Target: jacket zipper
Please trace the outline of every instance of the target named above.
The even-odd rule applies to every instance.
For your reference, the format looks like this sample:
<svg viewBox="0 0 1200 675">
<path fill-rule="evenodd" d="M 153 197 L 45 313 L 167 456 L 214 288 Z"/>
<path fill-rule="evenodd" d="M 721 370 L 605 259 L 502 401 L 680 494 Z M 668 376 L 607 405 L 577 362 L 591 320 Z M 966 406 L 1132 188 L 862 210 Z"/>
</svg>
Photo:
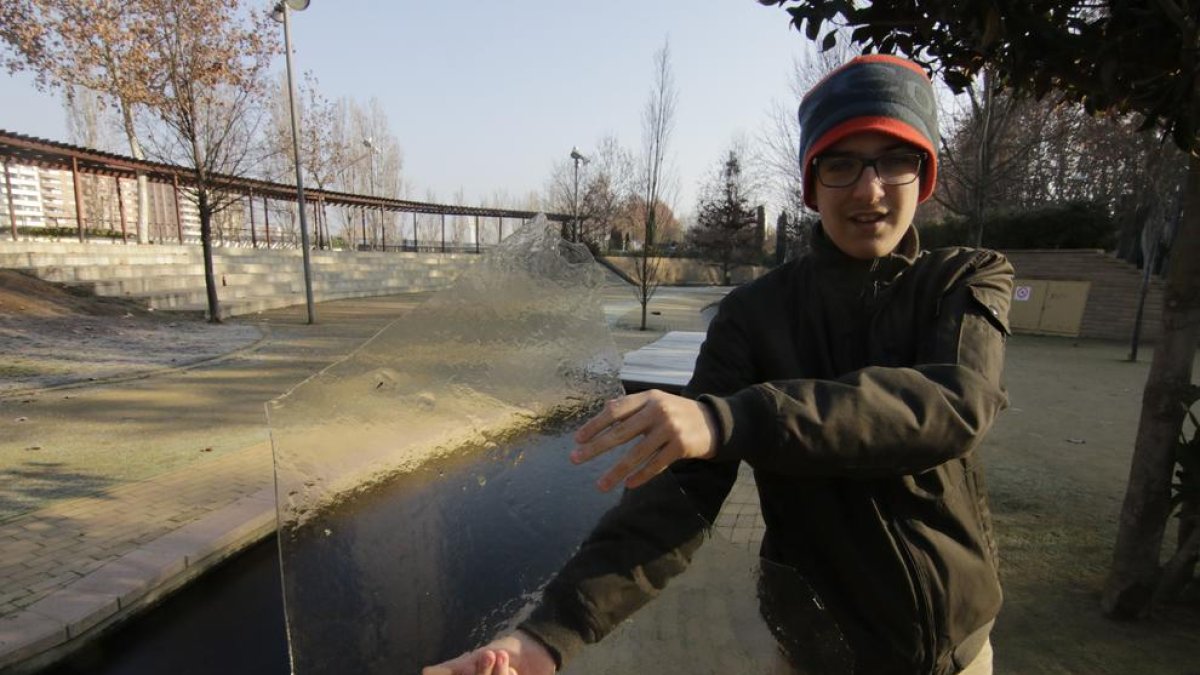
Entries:
<svg viewBox="0 0 1200 675">
<path fill-rule="evenodd" d="M 906 568 L 918 595 L 918 610 L 920 615 L 922 633 L 925 638 L 926 653 L 924 667 L 922 672 L 932 673 L 936 660 L 936 638 L 934 630 L 932 609 L 928 596 L 928 585 L 920 568 L 916 563 L 915 558 L 910 550 L 907 538 L 902 535 L 901 530 L 905 528 L 900 521 L 889 514 L 889 520 L 893 535 L 899 543 Z"/>
</svg>

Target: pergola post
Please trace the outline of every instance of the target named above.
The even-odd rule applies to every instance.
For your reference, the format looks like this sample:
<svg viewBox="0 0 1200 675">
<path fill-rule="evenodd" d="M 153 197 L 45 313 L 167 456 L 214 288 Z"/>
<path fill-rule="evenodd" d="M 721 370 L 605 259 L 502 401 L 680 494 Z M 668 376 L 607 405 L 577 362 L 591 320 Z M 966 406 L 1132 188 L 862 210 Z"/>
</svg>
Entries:
<svg viewBox="0 0 1200 675">
<path fill-rule="evenodd" d="M 177 227 L 178 240 L 181 246 L 184 242 L 182 219 L 180 201 L 180 191 L 178 175 L 173 173 L 173 186 L 174 204 Z"/>
<path fill-rule="evenodd" d="M 79 241 L 82 243 L 86 241 L 82 212 L 82 201 L 77 158 L 72 157 L 71 162 L 71 167 L 73 188 L 75 203 L 75 208 Z"/>
<path fill-rule="evenodd" d="M 18 241 L 18 234 L 12 192 L 11 180 L 8 159 L 3 160 L 3 166 L 6 190 L 8 210 L 8 214 L 10 219 L 11 234 L 13 241 Z"/>
<path fill-rule="evenodd" d="M 114 175 L 114 180 L 118 202 L 118 209 L 119 213 L 122 237 L 122 242 L 128 245 L 127 236 L 127 226 L 120 177 L 119 175 Z"/>
<path fill-rule="evenodd" d="M 247 195 L 247 204 L 249 212 L 252 248 L 257 248 L 257 240 L 253 202 L 253 189 L 249 188 Z"/>
<path fill-rule="evenodd" d="M 264 221 L 266 244 L 268 249 L 270 249 L 272 245 L 271 241 L 269 217 L 269 204 L 267 195 L 264 194 L 263 198 L 264 208 Z"/>
<path fill-rule="evenodd" d="M 368 242 L 367 237 L 367 220 L 366 213 L 367 209 L 365 205 L 361 209 L 361 213 L 362 249 L 366 251 Z"/>
</svg>

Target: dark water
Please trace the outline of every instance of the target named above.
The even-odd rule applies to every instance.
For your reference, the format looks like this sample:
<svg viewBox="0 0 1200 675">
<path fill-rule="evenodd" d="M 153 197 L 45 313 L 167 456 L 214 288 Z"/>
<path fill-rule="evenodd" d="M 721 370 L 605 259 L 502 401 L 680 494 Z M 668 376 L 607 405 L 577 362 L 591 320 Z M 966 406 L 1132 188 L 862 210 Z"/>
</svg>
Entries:
<svg viewBox="0 0 1200 675">
<path fill-rule="evenodd" d="M 618 495 L 598 493 L 593 484 L 609 462 L 575 467 L 567 458 L 574 444 L 570 436 L 584 418 L 576 417 L 487 449 L 470 449 L 425 465 L 281 535 L 283 539 L 283 569 L 295 667 L 298 673 L 407 673 L 456 655 L 487 640 L 510 625 L 511 620 L 566 561 Z"/>
<path fill-rule="evenodd" d="M 243 674 L 286 675 L 290 672 L 276 540 L 272 537 L 221 565 L 144 615 L 134 618 L 57 665 L 44 671 L 48 675 L 180 675 Z"/>
</svg>

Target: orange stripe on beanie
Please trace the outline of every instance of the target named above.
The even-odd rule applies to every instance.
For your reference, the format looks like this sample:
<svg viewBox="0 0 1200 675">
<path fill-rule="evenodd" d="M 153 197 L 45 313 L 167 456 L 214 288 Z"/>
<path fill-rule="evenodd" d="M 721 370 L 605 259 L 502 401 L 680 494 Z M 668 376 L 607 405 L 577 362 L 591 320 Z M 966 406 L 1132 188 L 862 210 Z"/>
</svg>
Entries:
<svg viewBox="0 0 1200 675">
<path fill-rule="evenodd" d="M 801 131 L 800 158 L 803 171 L 805 204 L 815 210 L 814 173 L 811 169 L 813 158 L 847 136 L 861 132 L 880 132 L 916 146 L 928 154 L 920 184 L 919 200 L 923 201 L 931 195 L 936 184 L 938 133 L 936 105 L 932 84 L 921 67 L 911 61 L 888 55 L 864 55 L 854 59 L 830 73 L 808 92 L 798 108 Z"/>
</svg>

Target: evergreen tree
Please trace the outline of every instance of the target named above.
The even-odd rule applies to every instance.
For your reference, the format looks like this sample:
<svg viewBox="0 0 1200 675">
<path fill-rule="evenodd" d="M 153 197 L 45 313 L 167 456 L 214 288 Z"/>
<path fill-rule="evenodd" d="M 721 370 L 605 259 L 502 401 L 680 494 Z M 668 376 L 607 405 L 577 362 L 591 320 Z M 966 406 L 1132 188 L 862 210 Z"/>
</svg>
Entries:
<svg viewBox="0 0 1200 675">
<path fill-rule="evenodd" d="M 717 180 L 708 189 L 699 206 L 696 226 L 688 230 L 688 243 L 703 258 L 719 264 L 724 284 L 731 285 L 731 273 L 734 268 L 757 261 L 761 253 L 756 245 L 757 239 L 757 224 L 754 209 L 750 207 L 743 181 L 740 161 L 734 152 L 730 152 L 728 158 L 723 164 Z"/>
</svg>

